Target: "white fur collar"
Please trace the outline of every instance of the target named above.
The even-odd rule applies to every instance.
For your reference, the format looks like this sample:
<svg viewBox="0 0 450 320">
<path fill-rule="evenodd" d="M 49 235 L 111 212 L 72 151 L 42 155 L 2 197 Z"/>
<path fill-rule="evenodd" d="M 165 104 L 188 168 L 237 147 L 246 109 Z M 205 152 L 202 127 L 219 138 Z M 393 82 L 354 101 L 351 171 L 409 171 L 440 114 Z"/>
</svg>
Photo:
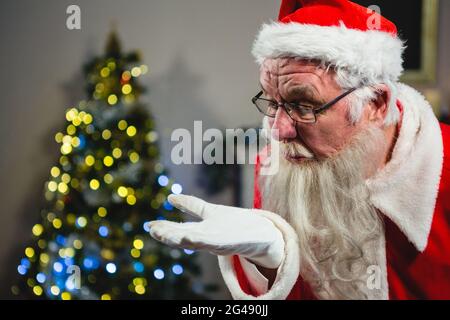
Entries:
<svg viewBox="0 0 450 320">
<path fill-rule="evenodd" d="M 427 245 L 437 197 L 443 163 L 443 142 L 439 124 L 429 104 L 421 94 L 412 88 L 403 84 L 399 84 L 399 100 L 403 106 L 403 118 L 399 136 L 393 152 L 391 161 L 371 179 L 367 181 L 371 196 L 371 201 L 378 209 L 395 223 L 420 252 L 424 251 Z"/>
</svg>

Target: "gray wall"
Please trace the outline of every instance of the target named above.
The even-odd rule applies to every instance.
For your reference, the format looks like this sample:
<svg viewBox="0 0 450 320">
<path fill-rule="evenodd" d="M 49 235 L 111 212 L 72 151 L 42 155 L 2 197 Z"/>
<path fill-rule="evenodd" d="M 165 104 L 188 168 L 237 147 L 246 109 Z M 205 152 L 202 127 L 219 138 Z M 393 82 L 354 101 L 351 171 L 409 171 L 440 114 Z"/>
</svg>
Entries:
<svg viewBox="0 0 450 320">
<path fill-rule="evenodd" d="M 204 127 L 232 128 L 257 124 L 261 119 L 248 101 L 258 88 L 257 68 L 250 54 L 252 41 L 261 23 L 277 16 L 279 0 L 145 0 L 121 1 L 117 0 L 73 1 L 51 0 L 47 1 L 11 0 L 0 2 L 1 67 L 0 88 L 0 141 L 2 149 L 0 160 L 0 272 L 4 275 L 15 271 L 17 261 L 12 259 L 14 253 L 29 236 L 31 226 L 36 222 L 43 184 L 58 151 L 53 135 L 63 122 L 65 109 L 84 97 L 79 80 L 81 66 L 92 55 L 101 52 L 112 21 L 116 21 L 125 50 L 139 48 L 151 71 L 140 81 L 149 89 L 148 101 L 157 120 L 162 137 L 163 161 L 188 193 L 204 196 L 204 191 L 195 184 L 197 168 L 188 166 L 173 167 L 168 159 L 170 147 L 170 133 L 173 128 L 183 127 L 192 130 L 194 120 L 203 120 Z M 441 1 L 440 16 L 439 82 L 431 87 L 442 90 L 444 99 L 450 104 L 450 61 L 447 56 L 450 51 L 450 1 Z M 66 6 L 74 3 L 80 5 L 82 12 L 82 31 L 70 31 L 65 28 Z M 215 259 L 204 255 L 207 279 L 222 281 L 217 271 Z M 225 203 L 231 202 L 231 194 L 226 192 L 210 200 Z M 223 290 L 216 297 L 227 297 Z M 0 290 L 7 291 L 3 281 Z"/>
</svg>

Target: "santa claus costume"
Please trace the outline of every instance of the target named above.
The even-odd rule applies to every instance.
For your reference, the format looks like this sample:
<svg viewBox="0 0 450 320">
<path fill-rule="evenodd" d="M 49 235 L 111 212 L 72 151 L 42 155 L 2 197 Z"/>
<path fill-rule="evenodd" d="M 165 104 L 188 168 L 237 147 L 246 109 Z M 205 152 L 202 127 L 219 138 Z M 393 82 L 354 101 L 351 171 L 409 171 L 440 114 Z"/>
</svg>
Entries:
<svg viewBox="0 0 450 320">
<path fill-rule="evenodd" d="M 253 52 L 258 62 L 262 63 L 266 58 L 293 57 L 318 60 L 348 70 L 361 77 L 361 82 L 368 85 L 380 83 L 394 84 L 398 91 L 396 105 L 402 115 L 399 125 L 399 134 L 389 162 L 377 174 L 366 181 L 371 204 L 378 209 L 384 222 L 384 233 L 381 238 L 376 260 L 381 269 L 381 284 L 372 297 L 378 299 L 450 299 L 450 128 L 438 122 L 429 104 L 422 95 L 412 88 L 398 82 L 402 69 L 403 42 L 399 38 L 394 24 L 375 12 L 346 0 L 284 0 L 281 5 L 279 21 L 263 26 L 255 42 Z M 235 299 L 316 299 L 308 283 L 302 279 L 299 269 L 300 260 L 299 245 L 293 230 L 287 222 L 274 214 L 268 217 L 283 234 L 285 245 L 284 258 L 273 285 L 269 289 L 266 281 L 253 265 L 238 256 L 219 256 L 219 264 L 225 281 Z M 257 182 L 259 169 L 258 164 L 256 168 L 254 208 L 261 208 L 261 193 Z"/>
</svg>

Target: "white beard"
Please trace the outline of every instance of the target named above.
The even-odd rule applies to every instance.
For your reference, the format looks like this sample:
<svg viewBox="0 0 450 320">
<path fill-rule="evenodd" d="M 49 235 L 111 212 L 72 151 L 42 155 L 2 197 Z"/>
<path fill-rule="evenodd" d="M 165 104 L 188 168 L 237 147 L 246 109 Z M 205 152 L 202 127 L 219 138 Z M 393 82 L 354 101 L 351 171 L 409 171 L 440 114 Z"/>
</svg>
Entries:
<svg viewBox="0 0 450 320">
<path fill-rule="evenodd" d="M 278 143 L 280 149 L 279 172 L 272 176 L 261 176 L 259 181 L 262 194 L 262 208 L 277 213 L 287 220 L 297 232 L 300 241 L 301 267 L 301 274 L 304 280 L 308 282 L 317 298 L 324 299 L 368 299 L 374 297 L 367 286 L 367 271 L 369 266 L 377 264 L 376 257 L 379 248 L 381 236 L 384 232 L 384 227 L 376 209 L 370 203 L 368 190 L 365 183 L 366 176 L 375 172 L 380 160 L 380 155 L 386 143 L 382 130 L 373 128 L 361 133 L 343 150 L 335 156 L 324 160 L 309 160 L 300 164 L 294 164 L 284 159 L 283 154 L 304 154 L 305 150 L 294 144 L 286 144 L 272 140 L 272 143 Z"/>
</svg>

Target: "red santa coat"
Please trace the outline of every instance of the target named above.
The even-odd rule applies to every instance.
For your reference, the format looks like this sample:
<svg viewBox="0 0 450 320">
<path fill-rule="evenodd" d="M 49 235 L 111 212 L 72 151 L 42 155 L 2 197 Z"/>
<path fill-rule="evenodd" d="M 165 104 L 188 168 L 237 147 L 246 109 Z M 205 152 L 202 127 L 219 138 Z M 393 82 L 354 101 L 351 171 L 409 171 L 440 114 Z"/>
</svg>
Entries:
<svg viewBox="0 0 450 320">
<path fill-rule="evenodd" d="M 450 127 L 437 121 L 429 105 L 419 93 L 408 86 L 400 85 L 398 104 L 403 113 L 399 137 L 396 143 L 391 160 L 373 179 L 367 181 L 373 205 L 381 212 L 385 223 L 384 246 L 380 248 L 378 261 L 382 266 L 382 284 L 378 298 L 383 299 L 450 299 Z M 258 293 L 251 275 L 243 267 L 238 256 L 231 257 L 219 257 L 219 262 L 224 279 L 234 298 L 243 299 L 261 298 L 266 299 L 316 299 L 307 283 L 299 276 L 295 278 L 289 272 L 289 266 L 282 266 L 272 288 L 265 294 Z M 261 208 L 261 195 L 256 182 L 255 185 L 254 208 Z M 294 250 L 293 246 L 287 245 L 287 252 Z M 256 164 L 257 174 L 260 166 Z M 294 267 L 295 271 L 298 276 L 298 270 Z"/>
</svg>

